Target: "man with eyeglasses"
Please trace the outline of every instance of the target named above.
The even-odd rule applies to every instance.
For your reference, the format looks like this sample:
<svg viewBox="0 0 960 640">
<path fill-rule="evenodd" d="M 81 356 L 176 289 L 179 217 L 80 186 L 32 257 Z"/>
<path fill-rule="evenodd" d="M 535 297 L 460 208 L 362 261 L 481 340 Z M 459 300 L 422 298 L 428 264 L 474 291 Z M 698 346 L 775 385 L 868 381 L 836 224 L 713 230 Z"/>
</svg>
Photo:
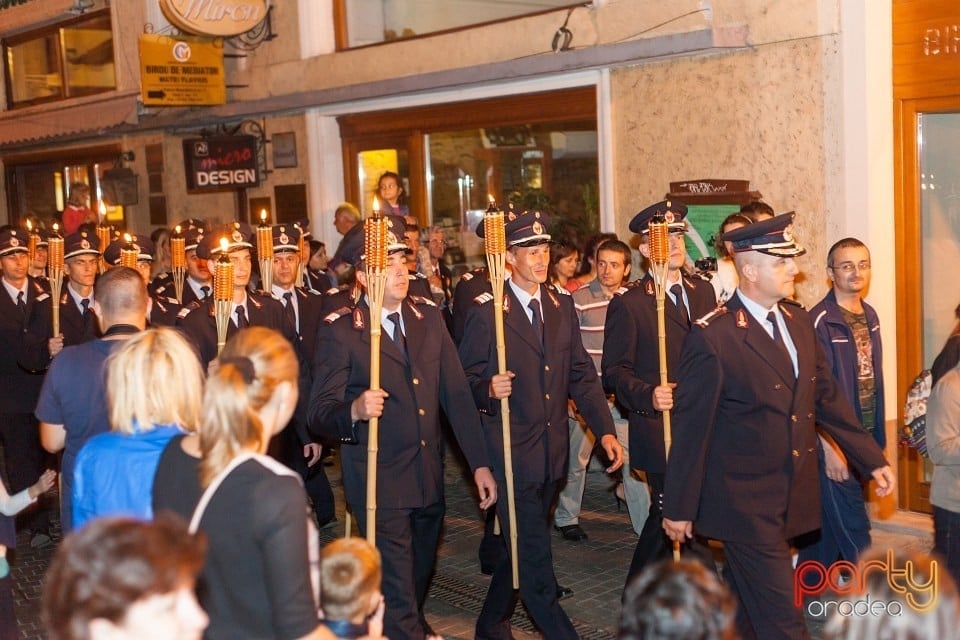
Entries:
<svg viewBox="0 0 960 640">
<path fill-rule="evenodd" d="M 834 286 L 811 311 L 818 337 L 833 375 L 864 427 L 882 449 L 885 445 L 881 334 L 877 312 L 862 299 L 870 286 L 871 266 L 869 249 L 857 238 L 844 238 L 833 245 L 828 254 L 827 276 Z M 826 567 L 838 560 L 856 562 L 858 556 L 870 543 L 870 525 L 865 506 L 863 491 L 864 478 L 848 465 L 846 459 L 831 438 L 820 431 L 818 445 L 820 485 L 822 504 L 822 529 L 808 536 L 809 545 L 801 547 L 798 562 L 816 560 Z"/>
</svg>

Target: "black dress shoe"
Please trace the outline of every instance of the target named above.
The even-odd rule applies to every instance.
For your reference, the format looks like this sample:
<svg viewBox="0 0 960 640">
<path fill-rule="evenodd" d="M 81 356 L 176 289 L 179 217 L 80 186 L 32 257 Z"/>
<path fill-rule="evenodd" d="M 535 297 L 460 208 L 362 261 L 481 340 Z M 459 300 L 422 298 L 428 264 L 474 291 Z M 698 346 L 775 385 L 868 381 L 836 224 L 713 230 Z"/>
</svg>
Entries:
<svg viewBox="0 0 960 640">
<path fill-rule="evenodd" d="M 562 586 L 558 584 L 556 593 L 558 601 L 571 596 L 575 593 L 571 588 Z"/>
<path fill-rule="evenodd" d="M 555 526 L 555 528 L 565 540 L 577 542 L 588 539 L 586 532 L 577 523 L 572 525 L 562 526 Z"/>
</svg>

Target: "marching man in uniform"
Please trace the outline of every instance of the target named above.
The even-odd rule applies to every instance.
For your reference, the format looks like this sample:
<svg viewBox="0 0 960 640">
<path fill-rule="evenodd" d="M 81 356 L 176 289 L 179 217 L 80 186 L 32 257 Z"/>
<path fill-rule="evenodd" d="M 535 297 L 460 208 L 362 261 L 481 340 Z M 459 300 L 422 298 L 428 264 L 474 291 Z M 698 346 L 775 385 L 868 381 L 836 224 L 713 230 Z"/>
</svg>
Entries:
<svg viewBox="0 0 960 640">
<path fill-rule="evenodd" d="M 505 227 L 507 250 L 505 257 L 512 273 L 504 289 L 504 315 L 507 373 L 498 373 L 492 294 L 479 294 L 468 311 L 459 351 L 477 406 L 481 412 L 488 448 L 499 487 L 505 486 L 504 454 L 500 416 L 500 400 L 509 396 L 510 422 L 518 540 L 519 594 L 540 631 L 551 640 L 578 638 L 572 623 L 559 604 L 551 550 L 551 508 L 566 476 L 569 442 L 567 421 L 568 397 L 573 398 L 612 462 L 609 473 L 622 466 L 622 451 L 594 363 L 583 346 L 572 297 L 547 283 L 550 235 L 545 231 L 547 220 L 540 212 L 511 213 Z M 511 639 L 510 622 L 518 596 L 512 585 L 511 555 L 505 551 L 497 563 L 476 628 L 476 638 Z M 497 502 L 497 513 L 505 531 L 509 518 L 506 498 Z"/>
<path fill-rule="evenodd" d="M 895 490 L 895 477 L 874 439 L 864 430 L 831 373 L 808 313 L 791 298 L 798 269 L 793 258 L 805 252 L 792 238 L 793 212 L 728 232 L 723 239 L 732 242 L 740 286 L 726 304 L 696 322 L 683 347 L 673 412 L 673 444 L 666 468 L 663 527 L 672 540 L 684 541 L 696 533 L 723 541 L 725 553 L 724 575 L 738 599 L 737 628 L 742 638 L 765 640 L 809 638 L 801 610 L 793 605 L 793 569 L 789 540 L 820 526 L 820 503 L 816 425 L 829 434 L 856 468 L 876 481 L 876 493 L 882 497 Z"/>
<path fill-rule="evenodd" d="M 393 229 L 388 234 L 386 281 L 380 318 L 371 318 L 366 292 L 368 275 L 363 261 L 358 265 L 357 278 L 365 293 L 355 307 L 346 306 L 328 315 L 320 331 L 309 410 L 309 427 L 317 436 L 340 441 L 345 496 L 362 531 L 376 526 L 376 541 L 383 563 L 382 589 L 385 599 L 384 635 L 391 638 L 430 639 L 437 637 L 423 616 L 423 607 L 433 570 L 444 515 L 443 442 L 439 411 L 444 410 L 472 472 L 482 510 L 497 502 L 497 490 L 484 444 L 478 414 L 471 406 L 471 393 L 453 343 L 433 300 L 408 294 L 410 283 L 407 266 L 409 250 L 402 241 L 403 218 L 389 216 Z M 368 522 L 366 501 L 369 422 L 374 416 L 380 419 L 377 464 L 376 523 Z M 370 322 L 382 324 L 380 373 L 385 388 L 370 390 L 371 371 Z"/>
</svg>

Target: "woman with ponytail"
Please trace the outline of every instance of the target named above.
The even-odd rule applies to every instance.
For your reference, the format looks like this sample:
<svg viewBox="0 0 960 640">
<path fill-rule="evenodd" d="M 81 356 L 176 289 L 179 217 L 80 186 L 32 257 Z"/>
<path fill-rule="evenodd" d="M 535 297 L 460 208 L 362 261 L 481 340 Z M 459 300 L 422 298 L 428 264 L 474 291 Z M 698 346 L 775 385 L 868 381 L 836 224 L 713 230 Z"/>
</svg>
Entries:
<svg viewBox="0 0 960 640">
<path fill-rule="evenodd" d="M 306 494 L 298 475 L 264 454 L 270 439 L 287 425 L 298 400 L 298 363 L 291 345 L 278 332 L 256 326 L 237 333 L 224 347 L 217 369 L 207 380 L 198 435 L 173 440 L 162 456 L 154 485 L 154 509 L 171 509 L 191 521 L 191 531 L 202 530 L 210 543 L 200 582 L 200 600 L 210 618 L 206 639 L 273 638 L 283 640 L 326 637 L 318 627 L 315 571 L 318 539 L 308 518 Z"/>
</svg>

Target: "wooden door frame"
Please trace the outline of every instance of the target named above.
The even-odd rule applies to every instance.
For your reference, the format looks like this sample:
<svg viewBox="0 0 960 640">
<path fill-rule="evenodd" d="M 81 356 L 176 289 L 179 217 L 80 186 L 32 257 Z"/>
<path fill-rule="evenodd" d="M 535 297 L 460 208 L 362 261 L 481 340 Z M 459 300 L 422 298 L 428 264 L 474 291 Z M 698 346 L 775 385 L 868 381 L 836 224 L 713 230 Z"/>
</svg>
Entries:
<svg viewBox="0 0 960 640">
<path fill-rule="evenodd" d="M 923 278 L 922 259 L 922 226 L 920 202 L 919 156 L 917 146 L 917 127 L 919 114 L 960 112 L 960 95 L 925 98 L 897 98 L 894 103 L 894 173 L 895 235 L 896 257 L 897 385 L 897 398 L 904 398 L 917 373 L 930 364 L 924 362 L 923 335 L 923 296 L 921 284 Z M 899 505 L 908 510 L 930 512 L 928 496 L 921 496 L 916 489 L 917 481 L 907 477 L 907 471 L 915 472 L 921 470 L 922 461 L 915 451 L 906 447 L 898 447 L 899 489 Z M 897 425 L 902 426 L 901 416 Z"/>
<path fill-rule="evenodd" d="M 424 167 L 425 157 L 422 131 L 414 130 L 405 135 L 390 135 L 357 137 L 343 140 L 344 187 L 347 201 L 354 203 L 362 210 L 365 201 L 356 167 L 356 159 L 362 151 L 377 149 L 402 149 L 406 151 L 409 168 L 407 178 L 409 185 L 407 200 L 411 215 L 416 216 L 421 226 L 426 225 L 427 197 L 426 172 Z"/>
</svg>

